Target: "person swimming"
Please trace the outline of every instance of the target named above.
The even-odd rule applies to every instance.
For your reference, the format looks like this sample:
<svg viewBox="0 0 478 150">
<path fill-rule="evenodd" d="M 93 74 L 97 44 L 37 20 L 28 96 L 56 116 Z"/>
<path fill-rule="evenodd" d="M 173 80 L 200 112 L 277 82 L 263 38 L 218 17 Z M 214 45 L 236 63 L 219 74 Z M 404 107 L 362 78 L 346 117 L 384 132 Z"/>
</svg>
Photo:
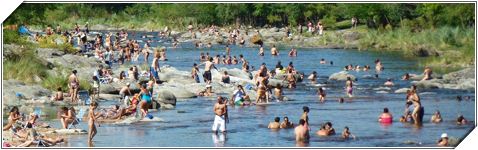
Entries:
<svg viewBox="0 0 478 150">
<path fill-rule="evenodd" d="M 316 82 L 317 81 L 316 77 L 317 79 L 317 73 L 318 72 L 314 71 L 308 76 L 308 79 L 312 82 Z"/>
<path fill-rule="evenodd" d="M 438 123 L 442 122 L 442 118 L 440 112 L 441 111 L 436 110 L 436 112 L 432 115 L 431 120 L 432 123 Z"/>
<path fill-rule="evenodd" d="M 391 78 L 387 79 L 387 81 L 383 84 L 386 86 L 392 86 L 395 84 L 393 83 Z"/>
<path fill-rule="evenodd" d="M 270 122 L 268 126 L 269 129 L 279 129 L 280 127 L 280 118 L 279 117 L 275 117 L 274 122 Z"/>
<path fill-rule="evenodd" d="M 441 136 L 441 138 L 437 141 L 437 145 L 443 147 L 449 146 L 449 139 L 447 133 L 443 133 Z"/>
<path fill-rule="evenodd" d="M 347 126 L 345 127 L 344 128 L 344 129 L 342 133 L 342 137 L 343 139 L 347 139 L 351 136 L 354 140 L 356 138 L 355 135 L 352 134 Z"/>
<path fill-rule="evenodd" d="M 353 97 L 352 92 L 353 94 L 353 82 L 350 77 L 347 77 L 346 86 L 346 92 L 349 97 Z"/>
<path fill-rule="evenodd" d="M 283 120 L 284 121 L 280 124 L 280 128 L 284 128 L 282 129 L 287 128 L 293 128 L 294 126 L 294 124 L 293 123 L 289 121 L 288 117 L 284 117 Z"/>
<path fill-rule="evenodd" d="M 378 121 L 381 123 L 392 123 L 393 121 L 393 117 L 391 113 L 389 113 L 389 109 L 388 108 L 384 108 L 383 111 L 383 112 L 379 117 Z"/>
<path fill-rule="evenodd" d="M 279 53 L 276 47 L 275 46 L 274 44 L 271 49 L 271 55 L 274 56 L 278 56 L 279 54 Z"/>
<path fill-rule="evenodd" d="M 325 123 L 321 126 L 320 130 L 316 132 L 318 134 L 316 135 L 323 136 L 327 136 L 334 135 L 335 133 L 335 129 L 332 127 L 332 123 L 331 122 L 327 122 Z"/>
<path fill-rule="evenodd" d="M 321 102 L 325 102 L 326 93 L 325 92 L 321 86 L 318 90 L 319 100 Z"/>
<path fill-rule="evenodd" d="M 459 125 L 464 125 L 468 123 L 468 121 L 462 116 L 464 115 L 459 115 L 456 121 L 456 124 Z"/>
</svg>

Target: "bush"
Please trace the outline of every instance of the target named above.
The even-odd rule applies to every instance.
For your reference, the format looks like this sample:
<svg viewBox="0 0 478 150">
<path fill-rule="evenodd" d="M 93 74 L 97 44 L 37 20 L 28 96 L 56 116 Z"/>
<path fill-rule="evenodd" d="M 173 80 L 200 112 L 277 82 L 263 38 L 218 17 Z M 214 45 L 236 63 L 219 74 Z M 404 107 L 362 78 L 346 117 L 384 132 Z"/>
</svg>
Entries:
<svg viewBox="0 0 478 150">
<path fill-rule="evenodd" d="M 49 76 L 43 80 L 42 85 L 44 87 L 50 90 L 55 91 L 56 91 L 57 88 L 60 87 L 62 88 L 63 92 L 67 92 L 68 90 L 68 80 L 67 76 L 51 76 L 51 75 Z"/>
<path fill-rule="evenodd" d="M 26 36 L 21 36 L 17 31 L 13 30 L 3 30 L 3 40 L 4 44 L 10 44 L 15 43 L 21 45 L 29 44 L 29 43 Z"/>
<path fill-rule="evenodd" d="M 34 83 L 36 82 L 36 78 L 43 79 L 48 76 L 47 75 L 47 71 L 45 70 L 49 69 L 41 63 L 39 59 L 32 56 L 26 55 L 27 56 L 21 58 L 18 60 L 5 60 L 3 63 L 4 67 L 3 76 L 4 79 L 13 79 L 20 80 L 26 83 Z"/>
<path fill-rule="evenodd" d="M 52 35 L 40 38 L 38 42 L 39 42 L 39 47 L 44 48 L 54 48 L 69 54 L 78 52 L 78 50 L 76 49 L 71 45 L 66 42 L 66 38 L 61 35 L 57 35 L 55 34 L 53 35 Z M 60 42 L 62 43 L 57 43 L 57 41 Z"/>
</svg>

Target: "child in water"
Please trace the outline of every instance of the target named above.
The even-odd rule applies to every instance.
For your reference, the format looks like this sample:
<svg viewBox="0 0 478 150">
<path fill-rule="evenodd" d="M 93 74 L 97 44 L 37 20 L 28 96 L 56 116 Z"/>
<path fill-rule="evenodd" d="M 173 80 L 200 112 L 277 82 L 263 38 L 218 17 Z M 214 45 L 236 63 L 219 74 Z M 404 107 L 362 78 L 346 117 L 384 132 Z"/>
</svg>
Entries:
<svg viewBox="0 0 478 150">
<path fill-rule="evenodd" d="M 97 133 L 97 131 L 95 123 L 96 119 L 100 116 L 100 114 L 96 115 L 95 114 L 94 110 L 98 107 L 98 103 L 96 102 L 92 102 L 90 105 L 89 111 L 88 114 L 88 120 L 89 118 L 88 126 L 89 130 L 88 131 L 88 143 L 92 143 L 93 136 L 94 137 Z"/>
</svg>

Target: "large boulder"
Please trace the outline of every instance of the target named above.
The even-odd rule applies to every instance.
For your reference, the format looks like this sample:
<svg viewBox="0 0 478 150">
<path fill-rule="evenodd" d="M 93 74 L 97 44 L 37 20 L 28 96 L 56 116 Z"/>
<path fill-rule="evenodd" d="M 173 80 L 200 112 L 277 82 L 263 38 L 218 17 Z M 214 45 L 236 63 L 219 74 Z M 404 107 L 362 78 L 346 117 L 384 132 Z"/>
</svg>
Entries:
<svg viewBox="0 0 478 150">
<path fill-rule="evenodd" d="M 341 71 L 336 73 L 335 73 L 329 76 L 329 80 L 336 80 L 343 81 L 347 80 L 347 77 L 349 77 L 353 80 L 356 80 L 356 77 L 350 74 L 349 75 L 347 71 Z"/>
<path fill-rule="evenodd" d="M 439 88 L 443 88 L 443 85 L 439 79 L 432 79 L 432 80 L 416 81 L 411 82 L 416 85 L 419 88 L 430 89 Z"/>
<path fill-rule="evenodd" d="M 102 62 L 95 58 L 91 57 L 87 57 L 69 54 L 67 54 L 60 57 L 58 57 L 46 58 L 47 61 L 52 63 L 55 64 L 62 65 L 67 67 L 76 68 L 84 68 L 82 67 L 93 68 L 98 67 Z"/>
<path fill-rule="evenodd" d="M 174 97 L 178 98 L 179 99 L 192 98 L 197 97 L 196 94 L 188 90 L 188 89 L 181 85 L 173 85 L 167 84 L 158 88 L 168 91 L 172 93 L 173 93 Z"/>
<path fill-rule="evenodd" d="M 162 105 L 167 105 L 167 104 L 176 106 L 176 101 L 177 99 L 174 94 L 170 91 L 165 89 L 161 89 L 157 92 L 159 92 L 159 99 L 156 101 Z"/>
<path fill-rule="evenodd" d="M 14 103 L 18 102 L 18 98 L 22 100 L 39 99 L 40 97 L 44 97 L 51 96 L 52 92 L 50 90 L 46 89 L 39 85 L 28 85 L 20 81 L 16 80 L 3 80 L 3 86 L 2 99 L 4 103 L 4 104 L 11 105 L 15 105 Z"/>
</svg>

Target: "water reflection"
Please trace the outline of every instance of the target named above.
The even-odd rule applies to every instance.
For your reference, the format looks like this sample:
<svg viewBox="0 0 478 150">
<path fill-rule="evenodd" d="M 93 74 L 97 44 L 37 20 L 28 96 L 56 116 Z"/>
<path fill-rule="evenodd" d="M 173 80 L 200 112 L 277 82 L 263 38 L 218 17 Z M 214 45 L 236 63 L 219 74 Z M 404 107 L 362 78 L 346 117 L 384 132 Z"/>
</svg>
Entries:
<svg viewBox="0 0 478 150">
<path fill-rule="evenodd" d="M 215 146 L 216 147 L 224 147 L 226 140 L 226 133 L 212 133 L 212 139 Z"/>
<path fill-rule="evenodd" d="M 296 147 L 308 147 L 309 146 L 309 142 L 303 142 L 299 141 L 297 142 L 296 143 Z"/>
</svg>

